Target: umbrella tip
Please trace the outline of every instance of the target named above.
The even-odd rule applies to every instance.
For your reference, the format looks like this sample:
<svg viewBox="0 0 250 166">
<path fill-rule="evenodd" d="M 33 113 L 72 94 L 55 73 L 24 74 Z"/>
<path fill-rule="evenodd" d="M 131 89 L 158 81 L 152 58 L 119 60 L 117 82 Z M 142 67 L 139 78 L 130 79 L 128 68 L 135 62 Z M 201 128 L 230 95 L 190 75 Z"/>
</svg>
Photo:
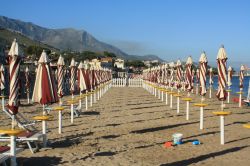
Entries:
<svg viewBox="0 0 250 166">
<path fill-rule="evenodd" d="M 224 48 L 224 45 L 222 43 L 221 48 Z"/>
<path fill-rule="evenodd" d="M 14 42 L 18 41 L 16 40 L 18 39 L 14 38 Z"/>
</svg>

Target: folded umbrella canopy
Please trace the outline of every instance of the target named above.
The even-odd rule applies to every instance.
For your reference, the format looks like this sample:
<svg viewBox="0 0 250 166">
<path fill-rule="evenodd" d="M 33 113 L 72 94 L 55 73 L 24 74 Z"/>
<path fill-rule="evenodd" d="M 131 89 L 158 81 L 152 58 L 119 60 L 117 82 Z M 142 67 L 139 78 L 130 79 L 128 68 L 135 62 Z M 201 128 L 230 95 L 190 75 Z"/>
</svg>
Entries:
<svg viewBox="0 0 250 166">
<path fill-rule="evenodd" d="M 38 62 L 38 66 L 36 74 L 36 78 L 33 93 L 32 100 L 33 102 L 37 102 L 43 105 L 50 103 L 54 103 L 58 101 L 58 97 L 56 92 L 56 88 L 55 84 L 54 79 L 52 76 L 51 68 L 49 64 L 49 59 L 45 51 L 43 51 L 40 58 Z"/>
<path fill-rule="evenodd" d="M 228 78 L 227 76 L 228 80 L 227 78 L 227 84 L 229 88 L 229 90 L 232 84 L 232 77 L 233 71 L 231 66 L 229 66 L 228 69 Z"/>
<path fill-rule="evenodd" d="M 199 66 L 200 68 L 199 73 L 200 71 L 199 75 L 200 89 L 200 94 L 201 96 L 205 96 L 206 94 L 206 81 L 207 65 L 208 62 L 207 59 L 205 52 L 203 52 L 200 57 L 199 62 Z"/>
<path fill-rule="evenodd" d="M 80 92 L 80 93 L 84 93 L 86 90 L 87 89 L 85 81 L 83 71 L 84 73 L 84 67 L 82 62 L 81 61 L 78 67 L 78 81 Z"/>
<path fill-rule="evenodd" d="M 225 90 L 227 80 L 226 82 L 226 66 L 227 56 L 223 45 L 219 50 L 218 52 L 217 59 L 218 76 L 218 90 L 216 95 L 219 100 L 221 101 L 225 101 L 227 96 L 227 94 Z"/>
<path fill-rule="evenodd" d="M 4 95 L 5 85 L 5 76 L 4 78 L 5 74 L 5 70 L 3 65 L 1 65 L 0 72 L 0 85 L 1 95 Z"/>
<path fill-rule="evenodd" d="M 192 67 L 193 63 L 192 58 L 193 57 L 189 56 L 186 63 L 186 80 L 185 78 L 186 82 L 186 88 L 189 94 L 191 92 L 193 88 L 193 83 L 192 85 L 193 79 L 192 81 L 193 77 L 192 71 L 193 71 Z"/>
<path fill-rule="evenodd" d="M 75 88 L 76 78 L 76 72 L 77 74 L 76 70 L 77 71 L 75 59 L 73 58 L 72 58 L 70 66 L 70 74 L 71 72 L 70 77 L 70 91 L 72 95 L 72 98 L 76 90 Z"/>
<path fill-rule="evenodd" d="M 182 68 L 181 70 L 182 65 L 180 60 L 177 60 L 176 66 L 177 70 L 176 76 L 177 80 L 177 86 L 176 84 L 177 89 L 180 89 L 181 88 L 181 84 L 182 72 L 181 73 Z"/>
<path fill-rule="evenodd" d="M 57 79 L 58 83 L 58 96 L 60 99 L 60 104 L 61 106 L 62 102 L 61 100 L 64 94 L 64 85 L 63 87 L 64 83 L 63 85 L 64 81 L 64 65 L 65 67 L 64 58 L 61 56 L 60 56 L 57 63 L 57 75 L 58 81 Z"/>
<path fill-rule="evenodd" d="M 18 113 L 19 101 L 19 94 L 20 86 L 19 88 L 20 78 L 20 73 L 21 55 L 21 51 L 17 42 L 15 38 L 11 46 L 9 53 L 8 52 L 9 57 L 9 61 L 10 69 L 9 67 L 10 78 L 9 89 L 10 87 L 9 96 L 9 101 L 7 106 L 11 114 L 12 113 L 14 115 Z"/>
<path fill-rule="evenodd" d="M 242 91 L 243 90 L 244 76 L 244 70 L 245 70 L 243 65 L 241 65 L 239 76 L 239 87 L 241 90 Z"/>
</svg>

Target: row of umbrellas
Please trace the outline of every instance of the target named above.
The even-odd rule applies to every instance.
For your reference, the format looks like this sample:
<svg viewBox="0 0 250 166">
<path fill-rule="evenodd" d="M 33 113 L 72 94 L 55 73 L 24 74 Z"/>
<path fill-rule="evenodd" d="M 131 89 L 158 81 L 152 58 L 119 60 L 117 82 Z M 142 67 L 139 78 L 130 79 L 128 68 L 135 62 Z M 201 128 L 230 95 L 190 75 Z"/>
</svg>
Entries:
<svg viewBox="0 0 250 166">
<path fill-rule="evenodd" d="M 39 103 L 43 105 L 58 102 L 60 99 L 60 105 L 62 102 L 62 98 L 64 94 L 64 87 L 65 71 L 66 73 L 64 59 L 62 56 L 59 57 L 57 65 L 57 88 L 56 85 L 56 81 L 52 74 L 49 57 L 45 51 L 43 51 L 39 59 L 38 64 L 36 71 L 36 76 L 34 88 L 32 97 L 32 101 Z M 104 68 L 102 68 L 94 63 L 86 63 L 80 62 L 78 66 L 73 57 L 70 66 L 70 91 L 73 98 L 76 91 L 76 87 L 80 88 L 80 93 L 85 93 L 93 90 L 102 84 L 110 80 L 111 78 L 111 70 Z M 20 82 L 21 81 L 20 74 L 20 67 L 22 59 L 20 48 L 15 38 L 12 44 L 8 55 L 10 83 L 9 90 L 9 100 L 7 106 L 10 112 L 14 115 L 18 113 L 19 102 L 19 98 Z M 28 95 L 30 90 L 30 72 L 28 68 L 26 68 L 25 73 L 25 84 L 27 91 Z M 0 71 L 0 89 L 4 91 L 5 87 L 4 68 L 2 64 Z M 28 96 L 27 96 L 29 101 L 29 95 Z"/>
<path fill-rule="evenodd" d="M 167 86 L 173 89 L 174 87 L 178 89 L 178 91 L 182 88 L 188 92 L 188 96 L 194 88 L 194 78 L 196 73 L 196 79 L 197 91 L 202 97 L 202 101 L 207 92 L 206 84 L 207 74 L 209 75 L 210 93 L 210 99 L 211 97 L 211 89 L 213 82 L 213 68 L 208 69 L 208 62 L 207 57 L 205 52 L 202 52 L 199 61 L 200 62 L 195 73 L 193 61 L 191 56 L 188 57 L 185 66 L 185 71 L 183 70 L 181 61 L 178 59 L 176 63 L 172 62 L 157 66 L 157 67 L 150 68 L 143 71 L 143 79 L 156 84 L 163 86 Z M 226 67 L 227 61 L 227 55 L 224 46 L 221 46 L 218 52 L 217 57 L 218 79 L 218 90 L 216 94 L 217 98 L 221 101 L 225 101 L 227 97 L 226 87 L 227 85 L 229 90 L 232 83 L 232 79 L 233 69 L 229 66 L 228 71 Z M 241 66 L 239 78 L 239 87 L 241 91 L 243 89 L 244 75 L 244 66 Z"/>
</svg>

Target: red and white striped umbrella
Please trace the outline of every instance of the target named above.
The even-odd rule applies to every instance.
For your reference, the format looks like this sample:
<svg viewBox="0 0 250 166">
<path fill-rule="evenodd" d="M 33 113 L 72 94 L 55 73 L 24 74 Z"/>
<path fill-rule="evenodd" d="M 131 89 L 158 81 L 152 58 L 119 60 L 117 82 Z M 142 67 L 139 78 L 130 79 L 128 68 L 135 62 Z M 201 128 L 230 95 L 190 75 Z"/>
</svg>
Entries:
<svg viewBox="0 0 250 166">
<path fill-rule="evenodd" d="M 172 87 L 174 86 L 174 66 L 175 66 L 174 62 L 171 62 L 170 65 L 170 79 L 169 80 L 171 88 Z"/>
<path fill-rule="evenodd" d="M 87 88 L 84 77 L 84 72 L 83 74 L 84 70 L 84 67 L 82 62 L 81 61 L 78 67 L 78 81 L 80 92 L 80 93 L 84 93 L 85 92 Z"/>
<path fill-rule="evenodd" d="M 229 66 L 228 71 L 228 75 L 227 84 L 229 88 L 232 84 L 232 77 L 233 71 L 231 66 Z"/>
<path fill-rule="evenodd" d="M 70 74 L 71 72 L 70 77 L 70 91 L 72 95 L 73 95 L 76 90 L 75 88 L 76 80 L 76 72 L 77 74 L 76 70 L 77 71 L 75 59 L 73 58 L 72 58 L 70 66 Z"/>
<path fill-rule="evenodd" d="M 64 93 L 63 91 L 64 89 L 63 85 L 64 81 L 64 68 L 65 64 L 64 59 L 62 56 L 60 56 L 57 63 L 57 75 L 58 81 L 57 79 L 58 83 L 58 90 L 57 94 L 58 92 L 58 97 L 61 98 L 63 97 Z"/>
<path fill-rule="evenodd" d="M 25 82 L 26 92 L 29 93 L 30 93 L 30 76 L 29 69 L 30 68 L 26 67 L 25 72 Z"/>
<path fill-rule="evenodd" d="M 209 70 L 209 83 L 211 87 L 213 83 L 213 69 L 211 67 Z"/>
<path fill-rule="evenodd" d="M 218 52 L 217 59 L 218 76 L 218 84 L 219 84 L 217 93 L 216 95 L 219 100 L 224 101 L 226 100 L 227 96 L 227 94 L 225 90 L 227 80 L 226 82 L 227 75 L 226 77 L 226 66 L 227 56 L 223 45 L 219 50 Z"/>
<path fill-rule="evenodd" d="M 193 63 L 192 58 L 193 57 L 189 56 L 186 63 L 186 80 L 185 78 L 186 82 L 186 88 L 188 92 L 191 92 L 193 88 L 192 79 L 192 67 Z"/>
<path fill-rule="evenodd" d="M 0 88 L 2 95 L 4 95 L 5 85 L 5 76 L 4 78 L 5 74 L 5 70 L 3 65 L 1 65 L 0 72 Z"/>
<path fill-rule="evenodd" d="M 199 80 L 200 84 L 200 94 L 201 96 L 205 96 L 206 94 L 206 81 L 207 65 L 207 58 L 205 53 L 204 51 L 201 55 L 201 56 L 199 60 L 200 73 L 199 76 L 200 82 Z"/>
<path fill-rule="evenodd" d="M 176 74 L 177 82 L 177 86 L 176 84 L 177 88 L 178 90 L 181 86 L 181 82 L 182 74 L 181 69 L 182 65 L 180 60 L 177 60 L 176 66 L 177 70 Z"/>
<path fill-rule="evenodd" d="M 199 84 L 200 78 L 200 71 L 197 67 L 196 74 L 196 84 Z"/>
<path fill-rule="evenodd" d="M 84 67 L 83 74 L 85 82 L 87 89 L 87 91 L 90 91 L 91 89 L 90 75 L 89 64 L 88 63 L 84 63 Z M 105 79 L 107 78 L 105 77 L 104 77 Z M 105 72 L 104 74 L 106 74 Z"/>
<path fill-rule="evenodd" d="M 239 78 L 239 88 L 242 89 L 243 89 L 244 77 L 244 69 L 245 71 L 243 64 L 240 69 Z"/>
<path fill-rule="evenodd" d="M 17 42 L 16 39 L 15 39 L 12 44 L 8 56 L 9 54 L 9 61 L 10 69 L 9 67 L 10 76 L 10 80 L 9 87 L 10 85 L 9 97 L 9 101 L 7 106 L 10 112 L 14 115 L 18 113 L 19 101 L 19 89 L 20 73 L 21 55 L 21 51 Z"/>
<path fill-rule="evenodd" d="M 33 93 L 32 98 L 33 102 L 37 102 L 41 104 L 46 105 L 44 104 L 54 103 L 58 101 L 58 96 L 56 92 L 56 88 L 54 78 L 52 77 L 52 73 L 51 68 L 49 64 L 49 59 L 45 51 L 43 51 L 38 62 L 38 66 L 36 74 L 36 78 Z"/>
</svg>

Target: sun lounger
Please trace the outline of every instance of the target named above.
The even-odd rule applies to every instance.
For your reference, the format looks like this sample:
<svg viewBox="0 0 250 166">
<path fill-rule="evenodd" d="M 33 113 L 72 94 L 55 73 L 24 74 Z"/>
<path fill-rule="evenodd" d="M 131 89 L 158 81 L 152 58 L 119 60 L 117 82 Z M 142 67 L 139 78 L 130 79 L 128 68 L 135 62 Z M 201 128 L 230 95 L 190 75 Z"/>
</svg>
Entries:
<svg viewBox="0 0 250 166">
<path fill-rule="evenodd" d="M 24 117 L 21 113 L 17 113 L 19 114 L 16 114 L 15 119 L 19 127 L 24 129 L 28 131 L 23 132 L 18 135 L 17 136 L 17 141 L 20 142 L 26 142 L 32 154 L 33 153 L 34 153 L 39 149 L 38 142 L 42 141 L 43 135 L 41 131 L 40 133 L 34 125 L 36 121 L 29 121 L 25 118 Z M 10 138 L 3 135 L 0 136 L 0 141 L 5 141 Z M 12 115 L 10 114 L 8 110 L 5 109 L 4 112 L 5 112 L 7 116 L 11 118 Z M 31 145 L 34 144 L 34 147 Z"/>
</svg>

